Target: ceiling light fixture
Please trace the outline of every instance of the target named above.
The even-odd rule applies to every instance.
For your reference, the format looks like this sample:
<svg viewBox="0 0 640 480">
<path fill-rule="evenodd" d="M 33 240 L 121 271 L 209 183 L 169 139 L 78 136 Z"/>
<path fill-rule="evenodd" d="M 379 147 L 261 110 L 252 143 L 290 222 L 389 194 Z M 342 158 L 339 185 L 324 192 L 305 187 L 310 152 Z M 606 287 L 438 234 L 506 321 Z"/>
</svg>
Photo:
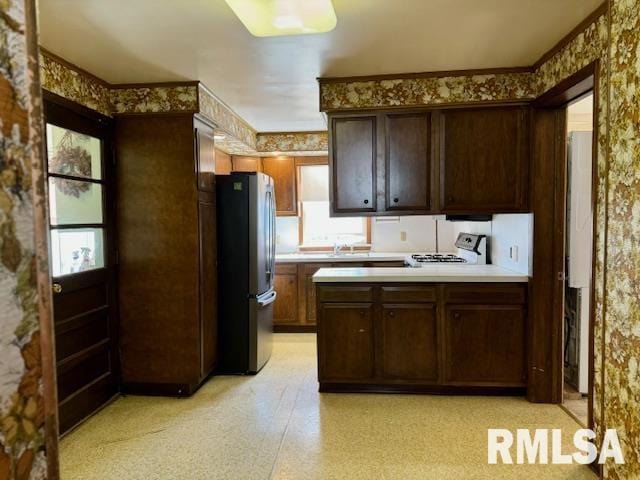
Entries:
<svg viewBox="0 0 640 480">
<path fill-rule="evenodd" d="M 225 0 L 230 7 L 253 36 L 261 37 L 321 33 L 333 30 L 338 22 L 331 0 Z"/>
</svg>

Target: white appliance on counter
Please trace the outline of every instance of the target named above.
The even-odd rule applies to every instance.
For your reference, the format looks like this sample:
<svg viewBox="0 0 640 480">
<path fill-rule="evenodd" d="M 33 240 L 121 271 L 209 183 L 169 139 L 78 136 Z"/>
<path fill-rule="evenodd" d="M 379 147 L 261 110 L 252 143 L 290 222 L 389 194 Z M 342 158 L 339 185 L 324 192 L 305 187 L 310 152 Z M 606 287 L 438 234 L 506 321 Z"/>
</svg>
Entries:
<svg viewBox="0 0 640 480">
<path fill-rule="evenodd" d="M 457 238 L 455 244 L 457 251 L 456 253 L 418 253 L 405 256 L 405 264 L 410 267 L 424 267 L 430 264 L 439 263 L 453 263 L 473 265 L 485 265 L 490 263 L 487 252 L 487 236 L 467 233 L 460 233 Z"/>
</svg>

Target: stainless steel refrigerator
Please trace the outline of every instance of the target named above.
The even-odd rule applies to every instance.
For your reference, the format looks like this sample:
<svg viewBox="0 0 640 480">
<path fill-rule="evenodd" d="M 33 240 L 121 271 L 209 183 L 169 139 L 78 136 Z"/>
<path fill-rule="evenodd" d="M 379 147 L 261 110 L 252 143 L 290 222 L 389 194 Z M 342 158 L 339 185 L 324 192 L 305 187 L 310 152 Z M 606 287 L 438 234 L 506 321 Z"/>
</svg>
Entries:
<svg viewBox="0 0 640 480">
<path fill-rule="evenodd" d="M 233 173 L 216 177 L 219 293 L 219 372 L 235 374 L 256 373 L 266 364 L 271 355 L 272 343 L 273 304 L 277 295 L 274 288 L 275 250 L 275 204 L 273 179 L 263 173 Z"/>
</svg>

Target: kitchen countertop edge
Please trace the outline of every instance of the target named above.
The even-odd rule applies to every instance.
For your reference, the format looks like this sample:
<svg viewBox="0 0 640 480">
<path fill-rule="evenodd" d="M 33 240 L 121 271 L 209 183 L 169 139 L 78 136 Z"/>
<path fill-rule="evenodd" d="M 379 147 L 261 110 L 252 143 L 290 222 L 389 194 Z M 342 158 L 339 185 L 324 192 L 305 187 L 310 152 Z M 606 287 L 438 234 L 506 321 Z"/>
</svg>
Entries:
<svg viewBox="0 0 640 480">
<path fill-rule="evenodd" d="M 371 268 L 321 268 L 313 277 L 313 283 L 380 283 L 384 282 L 397 283 L 527 283 L 530 278 L 526 275 L 493 265 L 443 266 L 439 265 L 432 268 L 395 268 L 391 267 Z"/>
</svg>

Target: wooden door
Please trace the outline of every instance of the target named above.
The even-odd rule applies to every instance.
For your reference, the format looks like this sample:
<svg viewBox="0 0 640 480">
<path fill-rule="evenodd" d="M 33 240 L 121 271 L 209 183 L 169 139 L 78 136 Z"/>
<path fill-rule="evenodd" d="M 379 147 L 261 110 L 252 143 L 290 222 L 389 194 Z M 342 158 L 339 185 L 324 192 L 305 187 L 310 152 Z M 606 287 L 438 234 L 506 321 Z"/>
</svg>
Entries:
<svg viewBox="0 0 640 480">
<path fill-rule="evenodd" d="M 385 114 L 385 174 L 386 182 L 385 207 L 386 211 L 427 212 L 431 210 L 432 201 L 431 122 L 431 114 L 428 112 L 403 114 Z"/>
<path fill-rule="evenodd" d="M 445 381 L 450 384 L 508 386 L 525 386 L 526 382 L 525 309 L 520 305 L 447 305 L 445 317 L 445 350 L 446 354 Z"/>
<path fill-rule="evenodd" d="M 436 304 L 382 304 L 382 374 L 384 378 L 393 379 L 415 380 L 436 382 L 438 378 L 438 344 Z"/>
<path fill-rule="evenodd" d="M 275 325 L 289 325 L 298 323 L 298 295 L 297 291 L 298 285 L 297 264 L 277 264 L 274 282 L 274 286 L 277 296 L 274 306 L 273 321 Z"/>
<path fill-rule="evenodd" d="M 258 172 L 262 171 L 261 161 L 261 157 L 237 156 L 233 155 L 232 158 L 232 167 L 234 172 Z"/>
<path fill-rule="evenodd" d="M 441 115 L 440 130 L 440 205 L 443 213 L 494 213 L 520 211 L 525 211 L 527 206 L 527 189 L 529 146 L 529 107 L 497 107 L 480 109 L 460 109 L 444 110 Z"/>
<path fill-rule="evenodd" d="M 373 308 L 371 303 L 322 303 L 321 308 L 321 317 L 318 339 L 320 344 L 319 371 L 319 378 L 322 383 L 333 380 L 360 380 L 374 377 L 374 351 Z"/>
<path fill-rule="evenodd" d="M 64 433 L 110 401 L 119 391 L 118 327 L 115 297 L 115 250 L 112 130 L 112 123 L 110 119 L 70 104 L 51 95 L 45 95 L 46 147 L 49 189 L 50 251 L 54 295 L 53 300 L 55 327 L 56 360 L 60 433 Z"/>
<path fill-rule="evenodd" d="M 276 216 L 297 216 L 296 175 L 295 157 L 265 157 L 262 159 L 263 173 L 273 177 L 276 203 Z"/>
<path fill-rule="evenodd" d="M 374 114 L 364 116 L 342 117 L 331 118 L 331 140 L 329 161 L 330 165 L 330 197 L 332 212 L 336 214 L 345 214 L 375 212 L 377 203 L 376 173 L 377 157 L 377 118 Z"/>
</svg>

